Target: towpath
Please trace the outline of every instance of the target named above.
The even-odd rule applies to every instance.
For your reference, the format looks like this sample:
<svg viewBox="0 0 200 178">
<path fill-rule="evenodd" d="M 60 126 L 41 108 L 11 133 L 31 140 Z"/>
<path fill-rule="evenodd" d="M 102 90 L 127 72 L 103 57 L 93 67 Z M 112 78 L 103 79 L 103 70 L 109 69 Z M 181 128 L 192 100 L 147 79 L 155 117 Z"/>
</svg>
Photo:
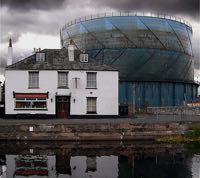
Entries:
<svg viewBox="0 0 200 178">
<path fill-rule="evenodd" d="M 103 119 L 105 118 L 93 119 L 8 119 L 0 118 L 0 125 L 9 125 L 30 124 L 49 124 L 53 125 L 60 124 L 82 124 L 86 123 L 90 124 L 95 123 L 161 123 L 180 122 L 200 122 L 200 115 L 143 115 L 145 116 L 140 115 L 135 118 L 127 118 L 129 117 L 122 118 L 109 118 Z"/>
</svg>

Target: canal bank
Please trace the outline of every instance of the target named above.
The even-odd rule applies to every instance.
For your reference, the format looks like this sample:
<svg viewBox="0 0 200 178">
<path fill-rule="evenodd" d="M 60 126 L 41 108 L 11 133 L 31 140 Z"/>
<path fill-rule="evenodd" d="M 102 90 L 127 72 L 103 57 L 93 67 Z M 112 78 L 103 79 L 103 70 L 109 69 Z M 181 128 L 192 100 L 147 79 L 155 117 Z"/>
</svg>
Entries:
<svg viewBox="0 0 200 178">
<path fill-rule="evenodd" d="M 199 117 L 191 119 L 183 118 L 173 120 L 173 118 L 169 119 L 164 118 L 158 119 L 152 116 L 151 117 L 137 118 L 135 119 L 131 118 L 109 119 L 70 119 L 72 120 L 56 119 L 48 120 L 42 119 L 34 120 L 30 119 L 28 120 L 0 119 L 0 140 L 42 140 L 75 141 L 89 141 L 112 140 L 156 140 L 165 136 L 169 136 L 182 135 L 188 131 L 191 127 L 199 122 Z"/>
</svg>

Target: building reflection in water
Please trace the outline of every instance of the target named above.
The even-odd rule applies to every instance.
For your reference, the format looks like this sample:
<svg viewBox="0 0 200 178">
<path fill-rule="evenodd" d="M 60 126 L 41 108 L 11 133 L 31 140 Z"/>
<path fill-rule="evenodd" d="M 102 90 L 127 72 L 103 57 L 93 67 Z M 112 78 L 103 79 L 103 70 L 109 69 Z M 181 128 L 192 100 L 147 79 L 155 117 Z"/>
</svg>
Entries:
<svg viewBox="0 0 200 178">
<path fill-rule="evenodd" d="M 6 177 L 5 176 L 6 166 L 6 162 L 5 155 L 0 155 L 0 178 Z"/>
<path fill-rule="evenodd" d="M 153 178 L 167 177 L 174 178 L 172 177 L 181 178 L 192 178 L 189 168 L 185 162 L 178 157 L 173 160 L 175 158 L 161 157 L 151 157 L 135 158 L 135 160 L 133 156 L 123 156 L 125 155 L 117 156 L 77 156 L 62 156 L 54 155 L 56 156 L 40 155 L 6 155 L 7 175 L 8 178 L 13 178 L 11 177 L 19 178 L 23 177 L 34 176 L 34 178 L 44 176 L 51 178 L 61 178 L 65 175 L 65 177 L 87 177 L 104 178 L 102 177 L 117 178 Z"/>
<path fill-rule="evenodd" d="M 36 177 L 45 176 L 51 178 L 55 177 L 55 156 L 39 155 L 6 155 L 7 175 L 8 178 L 17 177 L 15 178 L 22 177 L 34 176 Z"/>
<path fill-rule="evenodd" d="M 34 178 L 44 177 L 53 178 L 120 178 L 199 178 L 200 174 L 200 156 L 186 153 L 187 152 L 168 153 L 167 151 L 156 153 L 140 153 L 132 151 L 111 151 L 106 156 L 104 151 L 91 152 L 91 150 L 84 149 L 84 151 L 77 151 L 66 150 L 58 152 L 50 151 L 46 154 L 40 154 L 28 153 L 20 155 L 21 154 L 10 154 L 8 153 L 4 155 L 0 152 L 0 178 L 23 178 L 27 177 Z"/>
<path fill-rule="evenodd" d="M 192 173 L 192 177 L 196 178 L 200 178 L 200 155 L 194 154 L 191 160 L 191 165 Z"/>
<path fill-rule="evenodd" d="M 60 174 L 61 175 L 72 175 L 71 172 L 70 160 L 70 156 L 66 155 L 56 155 L 56 174 L 58 178 Z"/>
<path fill-rule="evenodd" d="M 110 177 L 116 178 L 118 175 L 118 163 L 117 156 L 104 156 L 98 157 L 92 156 L 74 156 L 70 157 L 57 155 L 56 156 L 40 155 L 32 156 L 34 155 L 6 155 L 7 175 L 8 178 L 19 178 L 23 177 L 34 176 L 34 178 L 45 176 L 49 178 L 61 178 L 65 175 L 65 177 L 78 177 L 82 178 L 83 176 L 100 178 L 105 177 Z"/>
</svg>

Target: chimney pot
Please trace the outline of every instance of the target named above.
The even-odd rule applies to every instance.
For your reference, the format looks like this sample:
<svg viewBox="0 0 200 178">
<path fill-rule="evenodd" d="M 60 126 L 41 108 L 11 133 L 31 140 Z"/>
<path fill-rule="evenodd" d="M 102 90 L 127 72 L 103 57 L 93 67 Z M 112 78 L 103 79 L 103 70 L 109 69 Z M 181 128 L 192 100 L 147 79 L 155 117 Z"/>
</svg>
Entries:
<svg viewBox="0 0 200 178">
<path fill-rule="evenodd" d="M 10 36 L 9 41 L 8 52 L 7 65 L 8 67 L 8 65 L 12 65 L 13 52 L 12 49 L 12 40 Z"/>
<path fill-rule="evenodd" d="M 69 61 L 74 61 L 74 45 L 72 44 L 72 40 L 70 40 L 70 44 L 68 46 L 68 55 Z"/>
</svg>

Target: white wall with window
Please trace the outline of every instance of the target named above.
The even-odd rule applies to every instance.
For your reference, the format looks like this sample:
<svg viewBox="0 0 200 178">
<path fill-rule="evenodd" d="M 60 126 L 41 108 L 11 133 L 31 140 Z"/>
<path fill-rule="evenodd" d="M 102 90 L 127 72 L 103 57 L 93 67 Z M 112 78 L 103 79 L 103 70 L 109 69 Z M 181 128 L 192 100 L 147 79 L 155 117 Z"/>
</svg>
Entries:
<svg viewBox="0 0 200 178">
<path fill-rule="evenodd" d="M 56 96 L 70 96 L 70 115 L 118 115 L 118 71 L 98 71 L 64 70 L 57 71 L 57 70 L 24 71 L 17 70 L 5 70 L 5 92 L 6 102 L 5 104 L 6 114 L 17 114 L 21 113 L 36 114 L 43 114 L 56 115 Z M 13 93 L 39 94 L 48 92 L 48 97 L 41 99 L 36 97 L 34 98 L 22 97 L 24 98 L 15 98 Z"/>
</svg>

